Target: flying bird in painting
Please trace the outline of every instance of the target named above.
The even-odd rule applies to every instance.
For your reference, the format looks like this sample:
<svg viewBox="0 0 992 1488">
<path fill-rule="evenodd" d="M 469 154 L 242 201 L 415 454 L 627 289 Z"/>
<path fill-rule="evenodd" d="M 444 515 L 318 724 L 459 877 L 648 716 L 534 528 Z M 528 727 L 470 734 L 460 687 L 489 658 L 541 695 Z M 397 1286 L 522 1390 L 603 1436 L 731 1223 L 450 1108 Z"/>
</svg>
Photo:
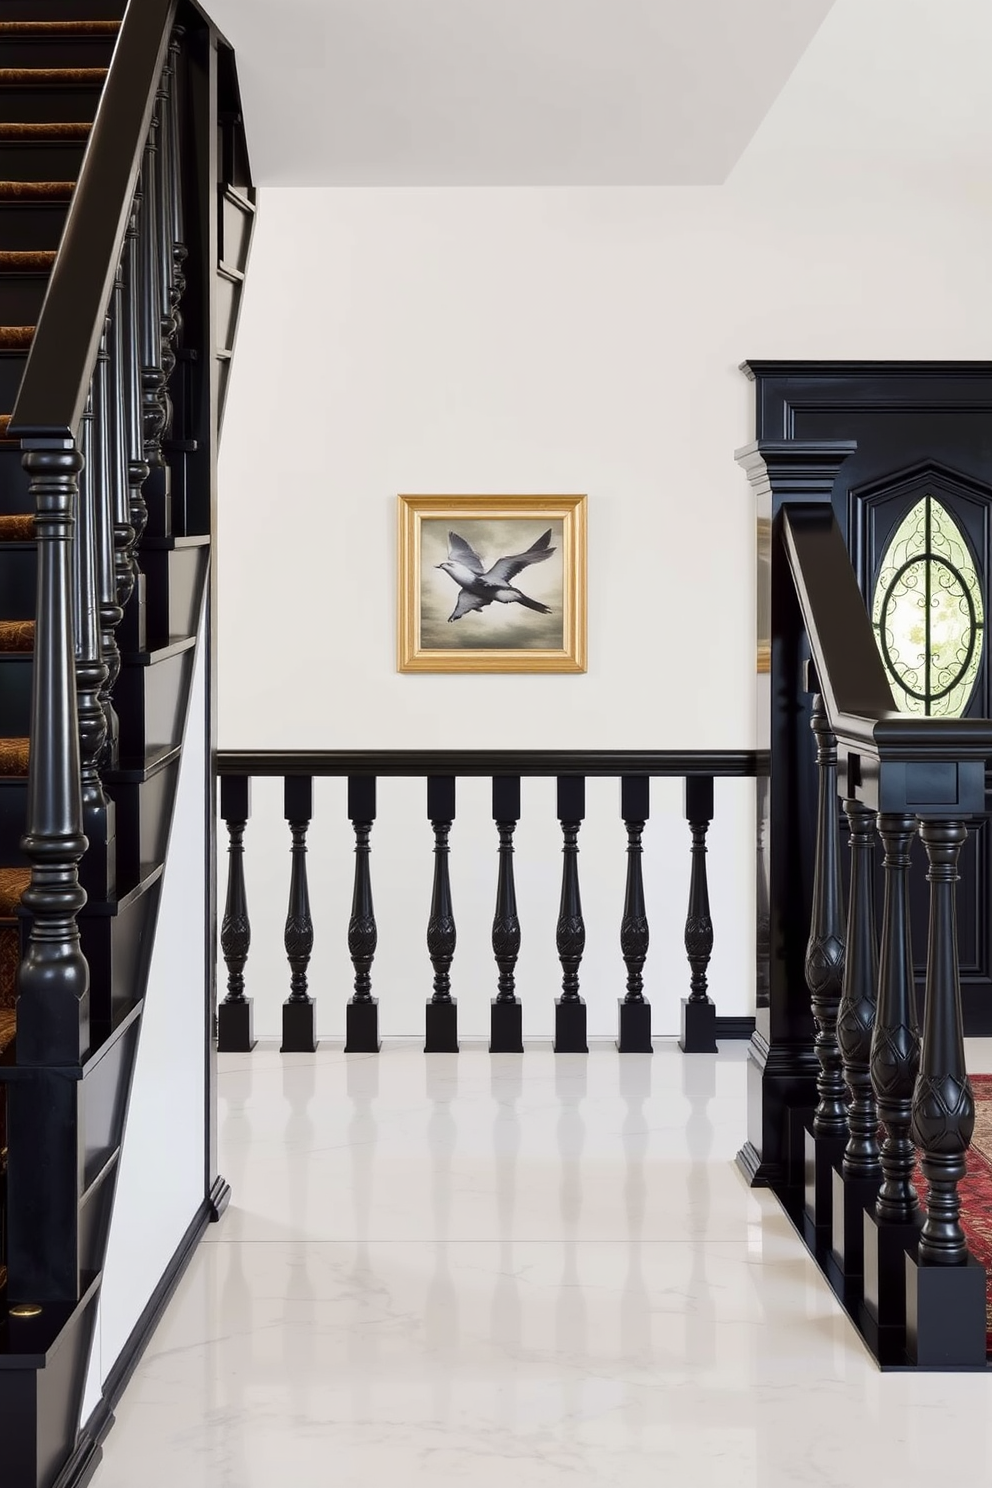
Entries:
<svg viewBox="0 0 992 1488">
<path fill-rule="evenodd" d="M 529 597 L 512 585 L 511 580 L 527 566 L 547 559 L 557 550 L 549 545 L 552 529 L 548 529 L 525 553 L 499 558 L 487 572 L 481 560 L 468 542 L 454 532 L 449 532 L 449 560 L 436 566 L 448 574 L 461 587 L 455 606 L 448 623 L 459 619 L 470 611 L 483 609 L 495 601 L 504 604 L 517 603 L 543 614 L 552 613 L 549 607 Z"/>
</svg>

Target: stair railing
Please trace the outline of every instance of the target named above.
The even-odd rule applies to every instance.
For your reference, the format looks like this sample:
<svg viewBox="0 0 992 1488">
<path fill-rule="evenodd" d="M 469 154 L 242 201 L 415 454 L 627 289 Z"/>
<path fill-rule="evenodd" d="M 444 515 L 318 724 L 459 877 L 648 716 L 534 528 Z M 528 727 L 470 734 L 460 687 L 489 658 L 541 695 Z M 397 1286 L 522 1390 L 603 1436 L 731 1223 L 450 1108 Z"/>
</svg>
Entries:
<svg viewBox="0 0 992 1488">
<path fill-rule="evenodd" d="M 116 763 L 117 725 L 112 693 L 121 662 L 116 633 L 137 578 L 135 547 L 143 529 L 149 467 L 161 469 L 161 441 L 169 419 L 167 387 L 182 287 L 182 217 L 178 167 L 177 36 L 172 33 L 177 0 L 131 0 L 122 23 L 8 430 L 21 444 L 35 509 L 38 575 L 26 830 L 21 846 L 31 865 L 31 883 L 23 898 L 32 925 L 18 980 L 17 1063 L 26 1066 L 80 1066 L 92 1046 L 89 975 L 76 919 L 88 896 L 106 900 L 115 890 L 113 807 L 103 790 L 102 772 Z"/>
<path fill-rule="evenodd" d="M 781 538 L 813 658 L 808 673 L 819 785 L 813 897 L 806 965 L 816 1036 L 818 1103 L 803 1132 L 804 1218 L 811 1245 L 833 1267 L 847 1302 L 857 1292 L 878 1357 L 926 1366 L 985 1367 L 985 1270 L 970 1256 L 961 1223 L 958 1184 L 963 1177 L 976 1114 L 965 1061 L 955 902 L 958 859 L 970 823 L 986 816 L 985 765 L 992 752 L 992 720 L 921 717 L 897 712 L 846 545 L 829 505 L 795 505 L 780 512 Z M 917 832 L 927 855 L 930 907 L 922 1038 L 918 1035 L 908 917 L 909 846 Z M 879 949 L 875 933 L 874 839 L 876 828 L 884 847 L 884 902 Z M 839 807 L 849 822 L 852 861 L 846 913 L 841 894 Z M 914 1143 L 928 1190 L 921 1214 L 913 1185 Z M 879 1118 L 885 1123 L 881 1148 L 877 1140 Z"/>
</svg>

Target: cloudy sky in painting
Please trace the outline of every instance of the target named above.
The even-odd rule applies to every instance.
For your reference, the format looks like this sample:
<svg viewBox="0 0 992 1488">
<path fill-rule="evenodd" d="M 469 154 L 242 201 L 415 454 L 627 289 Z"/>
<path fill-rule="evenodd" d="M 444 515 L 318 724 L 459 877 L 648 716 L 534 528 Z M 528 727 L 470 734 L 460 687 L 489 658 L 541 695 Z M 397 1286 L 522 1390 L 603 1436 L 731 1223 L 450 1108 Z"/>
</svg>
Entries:
<svg viewBox="0 0 992 1488">
<path fill-rule="evenodd" d="M 421 646 L 430 649 L 561 649 L 563 645 L 563 616 L 562 519 L 446 519 L 425 519 L 421 525 Z M 460 590 L 454 579 L 436 567 L 448 558 L 448 530 L 454 531 L 474 548 L 487 571 L 500 557 L 521 553 L 530 547 L 550 527 L 555 551 L 550 559 L 526 567 L 511 583 L 526 595 L 550 607 L 551 613 L 546 616 L 519 604 L 495 603 L 448 623 Z"/>
</svg>

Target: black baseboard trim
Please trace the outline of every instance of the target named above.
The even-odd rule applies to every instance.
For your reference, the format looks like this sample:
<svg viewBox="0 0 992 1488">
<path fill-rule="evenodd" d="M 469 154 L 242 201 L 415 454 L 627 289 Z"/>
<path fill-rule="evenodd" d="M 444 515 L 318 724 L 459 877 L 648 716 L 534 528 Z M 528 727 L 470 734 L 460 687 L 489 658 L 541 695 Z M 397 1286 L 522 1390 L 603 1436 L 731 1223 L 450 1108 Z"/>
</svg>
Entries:
<svg viewBox="0 0 992 1488">
<path fill-rule="evenodd" d="M 223 1179 L 218 1179 L 210 1196 L 202 1202 L 105 1380 L 101 1398 L 82 1427 L 75 1451 L 51 1488 L 86 1488 L 102 1457 L 102 1445 L 114 1423 L 114 1412 L 208 1226 L 219 1218 L 230 1196 L 230 1189 Z"/>
<path fill-rule="evenodd" d="M 715 1023 L 715 1035 L 717 1040 L 750 1039 L 755 1030 L 755 1018 L 751 1016 L 716 1016 Z"/>
</svg>

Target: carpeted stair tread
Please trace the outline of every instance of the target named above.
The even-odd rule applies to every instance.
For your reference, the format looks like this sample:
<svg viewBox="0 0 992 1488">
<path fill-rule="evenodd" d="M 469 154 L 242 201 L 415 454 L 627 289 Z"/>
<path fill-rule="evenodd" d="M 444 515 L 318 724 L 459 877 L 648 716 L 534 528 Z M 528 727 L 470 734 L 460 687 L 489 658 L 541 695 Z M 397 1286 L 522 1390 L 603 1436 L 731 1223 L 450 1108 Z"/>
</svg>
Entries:
<svg viewBox="0 0 992 1488">
<path fill-rule="evenodd" d="M 14 737 L 6 738 L 0 737 L 0 777 L 15 778 L 26 778 L 28 771 L 30 750 L 29 739 Z"/>
<path fill-rule="evenodd" d="M 33 650 L 34 642 L 35 624 L 34 620 L 9 620 L 0 622 L 0 652 L 29 653 Z"/>
<path fill-rule="evenodd" d="M 12 251 L 0 251 L 0 273 L 48 273 L 54 265 L 57 255 L 55 250 L 33 251 L 16 250 Z"/>
<path fill-rule="evenodd" d="M 18 443 L 8 439 L 8 430 L 11 416 L 7 413 L 0 416 L 0 442 L 5 442 Z"/>
<path fill-rule="evenodd" d="M 30 882 L 31 872 L 30 868 L 12 867 L 0 867 L 0 919 L 15 920 L 22 896 Z"/>
<path fill-rule="evenodd" d="M 7 542 L 32 542 L 35 538 L 34 517 L 30 514 L 1 514 L 0 519 L 0 544 Z M 9 441 L 15 445 L 18 441 Z"/>
<path fill-rule="evenodd" d="M 12 1041 L 16 1033 L 16 1012 L 15 1008 L 0 1007 L 0 1052 L 7 1048 Z"/>
<path fill-rule="evenodd" d="M 120 20 L 53 20 L 41 21 L 19 20 L 0 22 L 0 36 L 17 36 L 26 37 L 103 36 L 116 35 L 120 29 Z"/>
<path fill-rule="evenodd" d="M 31 345 L 35 330 L 35 326 L 0 326 L 0 350 L 28 350 Z"/>
<path fill-rule="evenodd" d="M 71 199 L 76 183 L 72 181 L 52 181 L 32 182 L 0 180 L 0 202 L 23 201 L 49 201 L 66 202 Z"/>
<path fill-rule="evenodd" d="M 108 68 L 0 68 L 0 87 L 45 87 L 102 86 L 107 76 Z"/>
<path fill-rule="evenodd" d="M 0 143 L 7 141 L 15 141 L 21 143 L 39 141 L 82 141 L 88 139 L 93 124 L 86 122 L 42 123 L 9 122 L 0 124 Z"/>
</svg>

